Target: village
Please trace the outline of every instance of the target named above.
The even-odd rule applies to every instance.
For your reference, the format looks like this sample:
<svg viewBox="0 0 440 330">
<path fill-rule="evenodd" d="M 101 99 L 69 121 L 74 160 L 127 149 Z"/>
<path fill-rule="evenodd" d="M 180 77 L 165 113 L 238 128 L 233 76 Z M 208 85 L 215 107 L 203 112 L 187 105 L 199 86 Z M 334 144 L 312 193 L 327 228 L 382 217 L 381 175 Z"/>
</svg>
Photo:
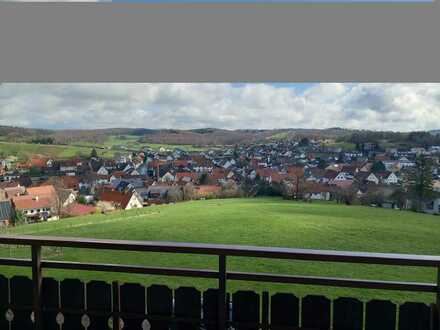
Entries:
<svg viewBox="0 0 440 330">
<path fill-rule="evenodd" d="M 364 205 L 400 209 L 412 208 L 406 195 L 405 176 L 416 164 L 416 158 L 421 155 L 430 159 L 432 163 L 432 199 L 424 200 L 420 211 L 440 215 L 440 199 L 436 194 L 440 189 L 440 173 L 439 168 L 440 146 L 420 147 L 403 150 L 394 148 L 378 151 L 374 143 L 363 143 L 360 150 L 345 150 L 341 147 L 331 147 L 319 140 L 302 139 L 229 146 L 201 151 L 186 151 L 179 148 L 169 149 L 163 147 L 158 150 L 148 149 L 127 152 L 112 159 L 99 158 L 94 148 L 89 157 L 76 157 L 69 159 L 54 159 L 39 155 L 35 155 L 24 162 L 19 162 L 16 158 L 7 156 L 0 160 L 0 227 L 44 221 L 49 221 L 95 213 L 105 213 L 120 209 L 124 210 L 146 207 L 156 204 L 173 203 L 197 199 L 268 196 L 282 196 L 287 199 L 335 201 L 347 204 L 359 203 Z"/>
</svg>

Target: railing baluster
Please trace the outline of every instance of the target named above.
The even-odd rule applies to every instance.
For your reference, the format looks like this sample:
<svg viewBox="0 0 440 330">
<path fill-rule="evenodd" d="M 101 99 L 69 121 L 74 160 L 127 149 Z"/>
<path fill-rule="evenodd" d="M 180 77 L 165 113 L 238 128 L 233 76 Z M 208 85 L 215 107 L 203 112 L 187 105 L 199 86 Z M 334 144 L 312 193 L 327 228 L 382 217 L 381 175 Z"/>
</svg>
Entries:
<svg viewBox="0 0 440 330">
<path fill-rule="evenodd" d="M 42 299 L 42 284 L 41 249 L 41 245 L 31 245 L 32 257 L 32 269 L 33 291 L 33 304 L 34 320 L 35 330 L 43 330 L 42 321 L 42 313 L 41 309 Z"/>
<path fill-rule="evenodd" d="M 120 320 L 119 316 L 120 310 L 119 287 L 119 283 L 117 281 L 113 281 L 115 282 L 112 282 L 112 317 L 113 323 L 112 330 L 120 330 Z"/>
<path fill-rule="evenodd" d="M 262 321 L 261 319 L 262 325 L 262 330 L 268 330 L 269 328 L 269 293 L 265 291 L 265 292 L 262 293 Z"/>
<path fill-rule="evenodd" d="M 225 330 L 226 326 L 226 314 L 227 308 L 226 303 L 227 305 L 226 298 L 226 255 L 219 255 L 219 281 L 218 285 L 219 289 L 218 296 L 218 330 Z"/>
</svg>

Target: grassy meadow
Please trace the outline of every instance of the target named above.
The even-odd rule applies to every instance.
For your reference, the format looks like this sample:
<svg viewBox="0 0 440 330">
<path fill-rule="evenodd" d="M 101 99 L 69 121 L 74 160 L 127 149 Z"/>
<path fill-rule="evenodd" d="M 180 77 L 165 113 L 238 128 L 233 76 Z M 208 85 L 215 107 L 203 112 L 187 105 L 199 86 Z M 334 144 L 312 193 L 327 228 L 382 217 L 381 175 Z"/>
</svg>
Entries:
<svg viewBox="0 0 440 330">
<path fill-rule="evenodd" d="M 136 240 L 146 240 L 232 244 L 337 250 L 440 255 L 440 217 L 409 212 L 358 206 L 344 206 L 331 203 L 308 203 L 287 201 L 276 198 L 254 198 L 195 201 L 99 215 L 66 219 L 61 221 L 29 225 L 8 229 L 7 234 L 47 235 Z M 359 278 L 364 279 L 434 282 L 436 277 L 434 270 L 415 267 L 400 267 L 278 260 L 230 257 L 227 266 L 228 270 L 258 272 Z M 217 269 L 217 257 L 158 253 L 142 253 L 72 249 L 55 250 L 46 248 L 43 252 L 46 259 L 92 262 Z M 294 292 L 299 295 L 314 293 L 335 296 L 355 296 L 364 300 L 373 298 L 388 298 L 396 301 L 411 300 L 434 302 L 434 295 L 403 292 L 270 284 L 228 281 L 228 290 L 245 289 Z M 216 281 L 184 278 L 138 275 L 45 270 L 45 275 L 60 278 L 78 277 L 87 280 L 95 279 L 133 281 L 147 284 L 162 283 L 175 287 L 181 285 L 194 285 L 200 288 L 215 287 Z M 27 248 L 12 248 L 1 246 L 0 257 L 26 257 L 30 254 Z M 9 276 L 16 274 L 29 274 L 29 270 L 3 266 L 0 272 Z"/>
<path fill-rule="evenodd" d="M 0 142 L 0 153 L 9 156 L 15 156 L 19 158 L 17 159 L 24 160 L 28 159 L 31 157 L 37 155 L 42 155 L 58 159 L 66 159 L 71 158 L 77 156 L 89 156 L 92 150 L 92 147 L 82 147 L 70 145 L 66 146 L 62 145 L 50 145 L 38 144 L 19 142 L 18 143 L 12 142 Z M 103 157 L 107 157 L 111 156 L 107 150 L 101 150 L 97 150 L 99 156 Z"/>
<path fill-rule="evenodd" d="M 206 150 L 206 148 L 189 145 L 152 144 L 146 143 L 138 143 L 138 136 L 109 136 L 107 140 L 101 144 L 96 144 L 89 142 L 80 142 L 67 145 L 50 145 L 21 142 L 9 142 L 0 140 L 0 155 L 9 156 L 15 156 L 20 160 L 26 160 L 36 155 L 41 155 L 58 159 L 66 159 L 78 156 L 89 156 L 94 146 L 99 156 L 105 158 L 110 158 L 114 157 L 116 153 L 120 153 L 129 150 L 140 150 L 144 147 L 149 147 L 154 150 L 158 150 L 162 147 L 168 150 L 174 150 L 176 147 L 190 152 Z"/>
</svg>

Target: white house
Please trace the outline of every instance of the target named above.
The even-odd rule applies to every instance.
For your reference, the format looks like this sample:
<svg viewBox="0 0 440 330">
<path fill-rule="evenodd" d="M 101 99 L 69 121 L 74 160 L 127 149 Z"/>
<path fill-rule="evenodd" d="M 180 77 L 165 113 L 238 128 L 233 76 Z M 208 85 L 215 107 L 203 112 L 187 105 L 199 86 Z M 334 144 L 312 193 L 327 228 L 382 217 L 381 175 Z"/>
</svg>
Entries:
<svg viewBox="0 0 440 330">
<path fill-rule="evenodd" d="M 166 173 L 162 176 L 161 181 L 166 182 L 173 182 L 175 179 L 173 175 L 169 172 Z"/>
<path fill-rule="evenodd" d="M 136 192 L 134 192 L 131 197 L 125 208 L 126 210 L 136 208 L 142 208 L 143 206 L 143 200 L 140 195 Z"/>
<path fill-rule="evenodd" d="M 409 167 L 414 166 L 415 166 L 415 162 L 409 160 L 407 157 L 403 156 L 404 157 L 401 157 L 398 161 L 401 168 Z"/>
<path fill-rule="evenodd" d="M 103 166 L 101 166 L 97 172 L 97 174 L 101 175 L 105 175 L 105 176 L 109 174 L 109 171 Z"/>
<path fill-rule="evenodd" d="M 399 180 L 396 174 L 392 172 L 388 174 L 390 175 L 383 178 L 384 183 L 389 184 L 398 184 Z"/>
<path fill-rule="evenodd" d="M 368 182 L 375 183 L 373 184 L 377 184 L 379 183 L 379 179 L 374 173 L 370 173 L 365 180 Z"/>
<path fill-rule="evenodd" d="M 348 173 L 344 172 L 339 172 L 337 176 L 332 180 L 335 181 L 341 181 L 352 180 L 353 178 L 353 176 Z"/>
</svg>

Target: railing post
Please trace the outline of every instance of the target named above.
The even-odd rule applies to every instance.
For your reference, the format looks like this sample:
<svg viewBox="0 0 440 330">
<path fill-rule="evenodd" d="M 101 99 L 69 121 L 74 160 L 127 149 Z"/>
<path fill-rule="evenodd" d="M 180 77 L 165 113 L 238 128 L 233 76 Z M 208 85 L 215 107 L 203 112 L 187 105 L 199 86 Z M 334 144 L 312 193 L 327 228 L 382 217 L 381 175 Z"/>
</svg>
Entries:
<svg viewBox="0 0 440 330">
<path fill-rule="evenodd" d="M 35 330 L 43 330 L 42 321 L 42 312 L 41 308 L 42 304 L 42 282 L 41 251 L 41 246 L 37 245 L 31 245 L 32 257 L 32 270 L 33 292 L 33 302 L 34 322 Z"/>
<path fill-rule="evenodd" d="M 115 282 L 112 282 L 112 317 L 113 321 L 112 330 L 120 330 L 120 307 L 119 288 L 119 284 L 117 281 L 113 281 Z"/>
<path fill-rule="evenodd" d="M 227 301 L 226 300 L 226 255 L 219 255 L 219 272 L 218 295 L 218 330 L 225 330 L 226 326 Z"/>
<path fill-rule="evenodd" d="M 440 330 L 440 264 L 437 268 L 437 285 L 436 300 L 436 304 L 437 320 L 438 330 Z"/>
<path fill-rule="evenodd" d="M 269 328 L 269 293 L 265 291 L 262 294 L 262 330 L 268 330 Z"/>
</svg>

